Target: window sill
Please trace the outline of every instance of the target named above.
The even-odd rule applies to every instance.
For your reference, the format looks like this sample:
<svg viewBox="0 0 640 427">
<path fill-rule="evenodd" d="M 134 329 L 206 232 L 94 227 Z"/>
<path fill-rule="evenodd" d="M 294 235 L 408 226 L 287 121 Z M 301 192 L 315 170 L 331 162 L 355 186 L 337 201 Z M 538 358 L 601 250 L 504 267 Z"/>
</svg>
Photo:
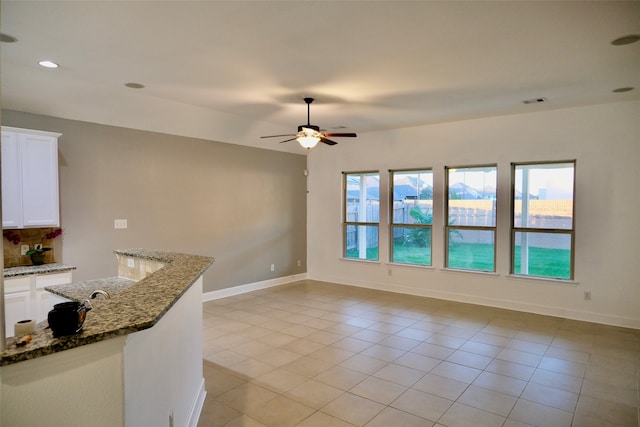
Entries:
<svg viewBox="0 0 640 427">
<path fill-rule="evenodd" d="M 442 271 L 455 273 L 470 274 L 478 275 L 495 276 L 499 276 L 499 274 L 495 272 L 486 271 L 474 270 L 457 269 L 447 268 L 441 268 L 440 270 Z"/>
<path fill-rule="evenodd" d="M 380 264 L 380 261 L 378 260 L 371 260 L 355 258 L 350 258 L 340 257 L 342 258 L 338 258 L 343 261 L 356 262 L 366 263 L 375 264 Z"/>
<path fill-rule="evenodd" d="M 435 271 L 435 268 L 432 266 L 416 264 L 402 263 L 391 262 L 387 262 L 386 265 L 390 267 L 396 267 L 403 268 L 401 267 L 414 268 L 430 271 Z"/>
<path fill-rule="evenodd" d="M 551 284 L 565 286 L 569 286 L 574 287 L 580 284 L 578 281 L 561 279 L 549 278 L 533 276 L 526 276 L 520 275 L 508 274 L 506 277 L 511 280 L 543 282 Z"/>
</svg>

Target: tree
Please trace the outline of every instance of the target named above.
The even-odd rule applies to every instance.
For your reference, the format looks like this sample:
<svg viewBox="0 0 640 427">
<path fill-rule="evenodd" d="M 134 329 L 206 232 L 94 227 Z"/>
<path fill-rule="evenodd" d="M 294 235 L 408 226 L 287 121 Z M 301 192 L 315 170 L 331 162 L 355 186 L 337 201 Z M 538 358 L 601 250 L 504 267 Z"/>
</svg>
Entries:
<svg viewBox="0 0 640 427">
<path fill-rule="evenodd" d="M 420 247 L 428 247 L 431 243 L 431 228 L 412 228 L 407 234 L 405 238 L 405 244 Z M 432 225 L 432 213 L 429 208 L 425 213 L 418 206 L 414 206 L 409 210 L 409 214 L 414 220 L 414 224 L 425 224 Z"/>
</svg>

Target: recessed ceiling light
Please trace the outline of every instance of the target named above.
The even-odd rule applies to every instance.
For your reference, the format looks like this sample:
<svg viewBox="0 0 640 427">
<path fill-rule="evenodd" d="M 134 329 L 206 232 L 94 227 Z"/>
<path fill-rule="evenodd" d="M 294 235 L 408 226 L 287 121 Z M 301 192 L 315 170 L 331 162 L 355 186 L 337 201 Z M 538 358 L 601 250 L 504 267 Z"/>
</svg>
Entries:
<svg viewBox="0 0 640 427">
<path fill-rule="evenodd" d="M 5 33 L 0 33 L 0 42 L 7 43 L 12 43 L 17 42 L 17 38 L 15 38 L 15 37 Z"/>
<path fill-rule="evenodd" d="M 611 44 L 616 46 L 627 45 L 636 42 L 640 39 L 640 35 L 636 34 L 633 34 L 629 35 L 623 36 L 613 40 Z"/>
<path fill-rule="evenodd" d="M 618 93 L 623 93 L 628 92 L 634 90 L 634 87 L 623 87 L 615 89 L 611 92 Z"/>
<path fill-rule="evenodd" d="M 49 60 L 42 60 L 38 62 L 39 65 L 46 68 L 58 68 L 59 66 L 58 64 Z"/>
<path fill-rule="evenodd" d="M 126 83 L 125 86 L 130 88 L 137 89 L 141 89 L 145 87 L 144 85 L 139 83 L 129 82 L 130 83 Z"/>
<path fill-rule="evenodd" d="M 522 101 L 525 104 L 533 104 L 546 102 L 546 98 L 542 97 L 538 97 L 540 98 L 535 98 L 529 99 Z"/>
</svg>

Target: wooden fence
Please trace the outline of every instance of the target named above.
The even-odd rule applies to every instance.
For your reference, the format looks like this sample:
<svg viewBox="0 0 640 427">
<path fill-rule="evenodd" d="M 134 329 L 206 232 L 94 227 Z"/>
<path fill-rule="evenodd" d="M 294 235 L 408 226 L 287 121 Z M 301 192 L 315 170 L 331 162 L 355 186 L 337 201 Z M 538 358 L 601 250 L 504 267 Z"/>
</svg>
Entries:
<svg viewBox="0 0 640 427">
<path fill-rule="evenodd" d="M 573 209 L 573 202 L 569 200 L 529 200 L 529 226 L 544 229 L 567 229 L 571 228 Z M 453 225 L 464 226 L 495 226 L 496 200 L 481 199 L 479 200 L 449 200 L 449 217 Z M 408 201 L 394 201 L 393 222 L 397 224 L 410 224 L 415 222 L 408 213 L 413 206 L 419 206 L 423 212 L 432 211 L 432 201 L 412 200 Z M 346 238 L 346 249 L 350 250 L 358 247 L 359 226 L 348 227 Z M 367 204 L 367 222 L 379 222 L 379 202 L 370 200 Z M 377 227 L 366 227 L 367 248 L 377 247 L 379 243 L 378 231 Z M 348 206 L 347 221 L 354 222 L 358 220 L 358 204 L 352 204 Z M 398 226 L 394 228 L 393 238 L 397 241 L 403 240 L 407 231 L 406 227 Z M 522 215 L 522 201 L 516 199 L 514 207 L 516 218 Z M 539 235 L 539 240 L 545 237 Z"/>
</svg>

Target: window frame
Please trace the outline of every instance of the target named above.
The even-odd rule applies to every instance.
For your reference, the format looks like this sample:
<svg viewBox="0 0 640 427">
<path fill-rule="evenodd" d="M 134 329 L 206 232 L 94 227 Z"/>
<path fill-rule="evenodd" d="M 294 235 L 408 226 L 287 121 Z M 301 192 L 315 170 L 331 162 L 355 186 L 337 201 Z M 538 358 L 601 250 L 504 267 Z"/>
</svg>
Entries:
<svg viewBox="0 0 640 427">
<path fill-rule="evenodd" d="M 394 223 L 394 177 L 395 173 L 400 173 L 413 172 L 417 173 L 424 172 L 430 172 L 432 180 L 432 191 L 435 192 L 433 184 L 434 172 L 432 167 L 426 167 L 422 168 L 390 169 L 389 172 L 389 255 L 389 262 L 395 264 L 429 268 L 433 267 L 433 210 L 434 198 L 432 192 L 431 201 L 431 207 L 432 219 L 431 224 L 399 223 Z M 431 238 L 429 244 L 429 251 L 430 255 L 429 264 L 421 264 L 415 263 L 394 261 L 394 227 L 404 228 L 421 229 L 427 229 L 431 230 Z"/>
<path fill-rule="evenodd" d="M 570 282 L 575 280 L 575 235 L 576 213 L 576 192 L 577 162 L 575 158 L 571 160 L 537 161 L 517 162 L 511 162 L 511 169 L 510 222 L 510 275 L 521 278 Z M 516 168 L 519 166 L 530 166 L 537 165 L 542 166 L 557 164 L 573 164 L 572 209 L 572 214 L 571 229 L 519 227 L 515 227 L 515 210 Z M 516 233 L 528 233 L 562 234 L 571 236 L 570 272 L 569 278 L 564 278 L 518 273 L 515 272 L 515 255 Z"/>
<path fill-rule="evenodd" d="M 380 182 L 380 170 L 366 170 L 364 171 L 342 171 L 342 186 L 343 184 L 342 195 L 343 199 L 342 206 L 342 215 L 343 219 L 342 224 L 342 258 L 346 260 L 365 262 L 379 262 L 380 258 L 380 219 L 376 222 L 371 222 L 367 221 L 363 222 L 357 221 L 349 221 L 347 209 L 348 205 L 348 197 L 347 190 L 348 186 L 347 179 L 348 175 L 368 175 L 377 174 L 379 184 Z M 377 227 L 378 257 L 375 259 L 347 257 L 347 230 L 349 226 L 373 226 Z M 380 189 L 379 187 L 378 208 L 378 217 L 380 217 Z"/>
<path fill-rule="evenodd" d="M 444 234 L 444 268 L 450 270 L 480 273 L 496 273 L 497 255 L 497 248 L 498 244 L 497 237 L 498 211 L 497 207 L 499 182 L 498 175 L 498 163 L 491 163 L 489 164 L 478 164 L 455 166 L 445 166 L 444 175 Z M 493 226 L 485 226 L 451 225 L 449 215 L 450 198 L 449 179 L 449 171 L 453 169 L 478 169 L 480 168 L 494 168 L 496 175 L 496 196 L 494 202 L 494 207 L 495 217 Z M 467 230 L 472 231 L 489 231 L 493 232 L 493 269 L 489 270 L 473 269 L 469 268 L 451 267 L 449 264 L 449 235 L 451 229 Z"/>
</svg>

